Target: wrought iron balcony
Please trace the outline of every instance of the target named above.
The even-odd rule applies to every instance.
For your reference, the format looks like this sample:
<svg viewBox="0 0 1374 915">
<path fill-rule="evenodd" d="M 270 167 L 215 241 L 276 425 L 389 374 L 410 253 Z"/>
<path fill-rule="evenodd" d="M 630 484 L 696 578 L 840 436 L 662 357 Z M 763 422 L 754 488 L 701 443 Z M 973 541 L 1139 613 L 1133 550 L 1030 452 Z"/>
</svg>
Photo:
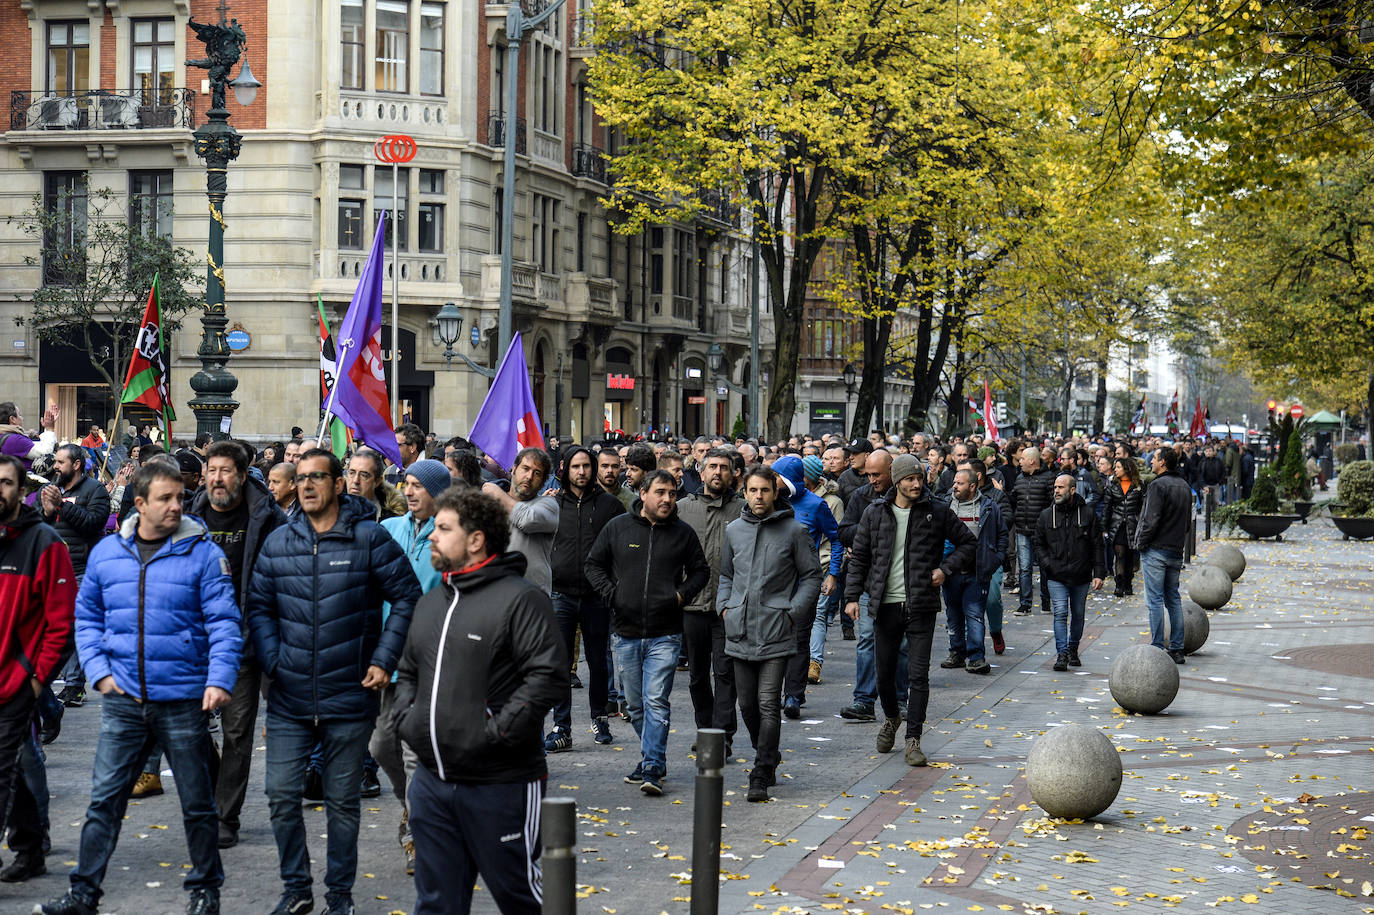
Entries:
<svg viewBox="0 0 1374 915">
<path fill-rule="evenodd" d="M 506 120 L 503 114 L 493 114 L 489 116 L 488 129 L 488 145 L 495 147 L 505 147 L 505 128 Z M 525 118 L 516 118 L 515 123 L 515 149 L 518 154 L 524 155 L 527 151 L 527 135 Z"/>
<path fill-rule="evenodd" d="M 148 90 L 94 90 L 62 94 L 12 91 L 10 130 L 126 130 L 172 128 L 193 129 L 195 120 L 195 92 L 185 88 Z"/>
<path fill-rule="evenodd" d="M 598 147 L 584 144 L 575 144 L 573 148 L 572 165 L 572 172 L 573 176 L 588 178 L 603 184 L 606 184 L 606 164 L 603 150 Z"/>
</svg>

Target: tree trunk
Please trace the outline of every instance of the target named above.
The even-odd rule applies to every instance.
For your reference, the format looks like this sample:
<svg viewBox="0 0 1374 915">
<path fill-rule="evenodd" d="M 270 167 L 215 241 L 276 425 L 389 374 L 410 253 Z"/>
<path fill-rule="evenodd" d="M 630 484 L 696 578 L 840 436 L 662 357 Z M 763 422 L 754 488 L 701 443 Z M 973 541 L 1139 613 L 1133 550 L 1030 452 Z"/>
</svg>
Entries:
<svg viewBox="0 0 1374 915">
<path fill-rule="evenodd" d="M 1107 385 L 1107 361 L 1105 357 L 1100 357 L 1097 362 L 1097 387 L 1094 408 L 1093 435 L 1100 435 L 1105 429 L 1107 402 L 1108 398 Z"/>
<path fill-rule="evenodd" d="M 879 403 L 885 363 L 892 327 L 892 314 L 882 314 L 877 317 L 867 317 L 862 319 L 864 347 L 861 371 L 861 380 L 855 412 L 850 425 L 852 439 L 866 436 L 870 420 Z"/>
<path fill-rule="evenodd" d="M 956 357 L 956 364 L 952 383 L 947 401 L 946 418 L 943 434 L 947 437 L 956 429 L 962 426 L 967 418 L 971 426 L 972 421 L 968 414 L 966 400 L 964 393 L 965 373 L 962 365 L 963 360 L 961 351 Z"/>
</svg>

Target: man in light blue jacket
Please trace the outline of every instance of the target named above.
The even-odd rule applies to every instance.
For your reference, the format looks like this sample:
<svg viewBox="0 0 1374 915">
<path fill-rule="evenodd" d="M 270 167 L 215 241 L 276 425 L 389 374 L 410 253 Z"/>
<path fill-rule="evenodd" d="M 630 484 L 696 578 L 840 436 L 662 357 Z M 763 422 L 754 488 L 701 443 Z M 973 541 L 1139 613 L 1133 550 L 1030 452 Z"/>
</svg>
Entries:
<svg viewBox="0 0 1374 915">
<path fill-rule="evenodd" d="M 115 535 L 102 540 L 91 552 L 76 605 L 76 645 L 87 678 L 102 695 L 100 737 L 96 752 L 90 802 L 82 830 L 78 864 L 71 874 L 68 894 L 37 909 L 44 915 L 96 915 L 103 878 L 116 845 L 132 787 L 152 747 L 161 744 L 175 770 L 191 867 L 182 884 L 190 894 L 187 915 L 217 915 L 223 875 L 218 846 L 218 818 L 211 784 L 207 713 L 228 703 L 237 678 L 243 637 L 229 562 L 198 519 L 182 516 L 182 481 L 179 466 L 170 460 L 153 460 L 142 466 L 134 480 L 135 509 Z"/>
</svg>

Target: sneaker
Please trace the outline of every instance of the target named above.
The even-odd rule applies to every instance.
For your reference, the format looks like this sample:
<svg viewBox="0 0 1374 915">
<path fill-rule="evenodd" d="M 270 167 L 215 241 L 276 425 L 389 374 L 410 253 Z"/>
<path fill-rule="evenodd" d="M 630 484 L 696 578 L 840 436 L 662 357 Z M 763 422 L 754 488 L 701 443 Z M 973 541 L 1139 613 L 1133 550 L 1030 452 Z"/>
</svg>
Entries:
<svg viewBox="0 0 1374 915">
<path fill-rule="evenodd" d="M 1013 612 L 1013 615 L 1017 617 L 1025 617 L 1031 615 L 1031 610 L 1028 608 L 1019 608 Z"/>
<path fill-rule="evenodd" d="M 888 753 L 893 749 L 898 729 L 902 722 L 901 717 L 886 718 L 881 726 L 876 739 L 876 750 L 880 753 Z"/>
<path fill-rule="evenodd" d="M 1053 665 L 1053 671 L 1068 671 L 1068 652 L 1059 652 Z"/>
<path fill-rule="evenodd" d="M 584 685 L 577 674 L 575 672 L 571 673 L 569 678 L 570 684 L 570 688 L 575 689 L 583 689 Z"/>
<path fill-rule="evenodd" d="M 64 687 L 57 697 L 61 702 L 64 707 L 71 708 L 81 707 L 85 704 L 86 698 L 86 693 L 84 687 L 77 685 L 69 685 Z"/>
<path fill-rule="evenodd" d="M 658 773 L 651 770 L 644 770 L 642 776 L 642 781 L 640 785 L 641 792 L 650 796 L 661 796 L 663 793 L 662 778 Z"/>
<path fill-rule="evenodd" d="M 871 721 L 875 720 L 875 712 L 873 703 L 865 703 L 857 701 L 841 709 L 840 713 L 841 719 L 861 721 Z"/>
<path fill-rule="evenodd" d="M 131 793 L 130 797 L 135 799 L 162 795 L 164 792 L 159 773 L 144 772 L 139 776 Z"/>
<path fill-rule="evenodd" d="M 594 736 L 594 743 L 602 745 L 610 745 L 613 741 L 613 737 L 609 725 L 607 717 L 598 717 L 593 723 L 591 730 Z"/>
<path fill-rule="evenodd" d="M 920 737 L 907 737 L 905 745 L 905 752 L 904 757 L 905 761 L 909 766 L 916 767 L 926 766 L 928 761 L 926 756 L 920 747 Z"/>
<path fill-rule="evenodd" d="M 322 771 L 308 766 L 306 772 L 303 790 L 303 802 L 309 804 L 324 802 L 324 792 L 322 780 Z"/>
<path fill-rule="evenodd" d="M 1122 598 L 1126 596 L 1126 592 L 1120 587 L 1116 587 L 1112 595 L 1116 598 Z"/>
<path fill-rule="evenodd" d="M 635 768 L 632 772 L 624 777 L 625 784 L 638 785 L 644 781 L 642 761 Z"/>
<path fill-rule="evenodd" d="M 238 844 L 238 828 L 221 821 L 218 826 L 218 847 L 221 849 L 226 849 L 234 847 Z"/>
<path fill-rule="evenodd" d="M 1052 607 L 1042 605 L 1041 612 L 1045 614 L 1052 614 Z"/>
<path fill-rule="evenodd" d="M 792 720 L 800 719 L 801 711 L 800 701 L 793 697 L 789 697 L 784 700 L 782 712 L 785 717 Z"/>
<path fill-rule="evenodd" d="M 1071 648 L 1068 652 L 1068 662 L 1071 667 L 1082 667 L 1082 662 L 1076 649 Z"/>
<path fill-rule="evenodd" d="M 198 889 L 191 892 L 186 911 L 186 915 L 219 915 L 220 909 L 220 903 L 218 893 L 203 889 Z"/>
<path fill-rule="evenodd" d="M 989 663 L 984 659 L 971 660 L 971 659 L 966 662 L 965 670 L 970 673 L 984 675 L 990 673 L 991 667 Z"/>
<path fill-rule="evenodd" d="M 355 915 L 355 907 L 351 896 L 340 896 L 331 900 L 327 899 L 326 906 L 323 915 Z"/>
<path fill-rule="evenodd" d="M 616 701 L 608 701 L 605 711 L 606 718 L 621 718 L 620 704 Z"/>
<path fill-rule="evenodd" d="M 1169 654 L 1176 664 L 1181 665 L 1186 664 L 1186 653 L 1182 650 L 1169 650 Z"/>
<path fill-rule="evenodd" d="M 821 674 L 822 662 L 815 660 L 809 662 L 807 679 L 808 683 L 813 685 L 822 683 Z"/>
<path fill-rule="evenodd" d="M 275 908 L 271 911 L 270 915 L 303 915 L 313 910 L 313 896 L 307 892 L 288 891 L 283 894 Z"/>
<path fill-rule="evenodd" d="M 747 797 L 747 801 L 753 803 L 760 803 L 769 801 L 767 778 L 762 774 L 755 774 L 751 773 Z"/>
<path fill-rule="evenodd" d="M 571 734 L 558 728 L 556 728 L 545 737 L 544 742 L 544 748 L 546 753 L 555 753 L 568 751 L 572 749 Z"/>
<path fill-rule="evenodd" d="M 360 789 L 362 798 L 375 798 L 380 797 L 382 791 L 377 772 L 365 769 L 362 776 Z"/>
<path fill-rule="evenodd" d="M 41 857 L 26 857 L 22 856 L 15 859 L 10 865 L 0 872 L 0 881 L 8 883 L 19 883 L 46 874 L 45 860 Z"/>
<path fill-rule="evenodd" d="M 1007 590 L 1009 594 L 1014 595 L 1019 595 L 1020 592 L 1019 585 L 1012 584 Z"/>
<path fill-rule="evenodd" d="M 628 707 L 628 700 L 621 698 L 623 699 L 618 700 L 618 716 L 626 720 L 631 720 L 631 716 Z"/>
<path fill-rule="evenodd" d="M 93 905 L 88 904 L 75 895 L 70 890 L 61 897 L 44 904 L 35 905 L 32 911 L 33 915 L 97 915 L 97 908 Z"/>
<path fill-rule="evenodd" d="M 965 659 L 962 654 L 951 651 L 945 660 L 941 662 L 940 667 L 944 669 L 951 669 L 963 667 L 965 663 Z"/>
<path fill-rule="evenodd" d="M 997 632 L 992 634 L 992 641 L 994 649 L 996 655 L 1002 655 L 1005 651 L 1005 641 L 1002 632 Z"/>
</svg>

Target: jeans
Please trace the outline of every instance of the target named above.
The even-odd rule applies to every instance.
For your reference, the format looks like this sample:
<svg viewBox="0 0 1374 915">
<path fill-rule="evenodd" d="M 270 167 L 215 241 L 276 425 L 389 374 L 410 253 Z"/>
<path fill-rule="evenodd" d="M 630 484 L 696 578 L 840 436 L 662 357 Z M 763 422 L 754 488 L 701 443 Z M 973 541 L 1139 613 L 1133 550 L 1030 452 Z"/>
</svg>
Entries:
<svg viewBox="0 0 1374 915">
<path fill-rule="evenodd" d="M 829 596 L 821 595 L 818 601 L 815 619 L 811 629 L 808 654 L 809 660 L 824 664 L 824 647 L 828 629 L 837 616 L 847 620 L 841 612 L 841 593 L 838 588 Z"/>
<path fill-rule="evenodd" d="M 985 609 L 985 617 L 988 631 L 995 635 L 1001 633 L 1003 628 L 1004 609 L 1001 590 L 1004 576 L 1003 568 L 999 567 L 994 573 L 987 586 Z"/>
<path fill-rule="evenodd" d="M 221 729 L 223 742 L 219 772 L 215 785 L 215 799 L 221 822 L 235 830 L 240 826 L 239 816 L 246 794 L 250 773 L 260 695 L 261 673 L 255 661 L 250 658 L 241 664 L 230 702 L 221 710 Z"/>
<path fill-rule="evenodd" d="M 100 734 L 95 756 L 90 800 L 81 834 L 78 866 L 70 873 L 71 892 L 93 907 L 98 904 L 107 867 L 115 848 L 132 789 L 154 744 L 161 744 L 174 768 L 191 868 L 182 884 L 188 891 L 205 890 L 216 895 L 224 880 L 218 846 L 218 817 L 214 803 L 209 760 L 212 750 L 201 698 L 146 703 L 114 692 L 102 697 Z"/>
<path fill-rule="evenodd" d="M 21 770 L 21 750 L 33 743 L 32 721 L 34 716 L 35 696 L 26 682 L 13 697 L 0 706 L 0 760 L 4 761 L 0 766 L 0 837 L 4 834 L 7 815 L 19 820 L 20 808 L 25 805 L 22 795 L 32 796 Z M 11 849 L 19 856 L 29 850 L 17 848 L 11 842 Z M 16 809 L 12 814 L 10 809 L 12 798 Z M 31 799 L 26 805 L 32 808 Z"/>
<path fill-rule="evenodd" d="M 960 573 L 948 577 L 942 588 L 945 605 L 946 624 L 951 654 L 957 654 L 969 661 L 980 661 L 985 659 L 985 624 L 984 615 L 987 598 L 987 586 L 978 581 L 976 574 Z"/>
<path fill-rule="evenodd" d="M 298 720 L 272 714 L 269 709 L 267 720 L 266 786 L 272 826 L 280 861 L 280 872 L 286 891 L 310 894 L 312 881 L 302 807 L 305 773 L 313 747 L 320 742 L 323 755 L 323 787 L 327 817 L 327 842 L 325 882 L 328 898 L 350 897 L 355 878 L 361 801 L 359 788 L 368 741 L 373 729 L 373 720 Z"/>
<path fill-rule="evenodd" d="M 737 730 L 736 693 L 732 660 L 725 655 L 725 638 L 722 620 L 718 612 L 684 612 L 684 642 L 689 661 L 689 693 L 692 700 L 697 728 L 719 728 L 726 731 L 728 740 L 732 739 Z"/>
<path fill-rule="evenodd" d="M 1053 627 L 1057 653 L 1061 654 L 1078 649 L 1084 626 L 1086 599 L 1090 587 L 1089 583 L 1071 585 L 1050 579 L 1049 586 L 1052 601 L 1053 619 Z"/>
<path fill-rule="evenodd" d="M 812 607 L 809 612 L 795 628 L 795 653 L 788 657 L 784 682 L 784 694 L 786 698 L 804 705 L 809 661 L 809 643 L 818 609 Z"/>
<path fill-rule="evenodd" d="M 1172 651 L 1183 651 L 1184 633 L 1183 613 L 1179 589 L 1179 577 L 1183 562 L 1182 554 L 1171 550 L 1148 549 L 1141 551 L 1141 568 L 1151 632 L 1151 645 Z M 1167 611 L 1169 624 L 1169 645 L 1165 644 L 1164 615 Z"/>
<path fill-rule="evenodd" d="M 908 614 L 902 604 L 884 604 L 878 608 L 878 615 L 874 622 L 877 634 L 875 645 L 879 697 L 884 715 L 889 718 L 897 717 L 901 691 L 899 681 L 901 668 L 899 646 L 905 645 L 908 649 L 907 678 L 907 718 L 906 737 L 921 737 L 928 706 L 930 658 L 937 612 L 919 611 Z"/>
<path fill-rule="evenodd" d="M 641 741 L 641 764 L 646 775 L 666 776 L 666 749 L 670 719 L 670 696 L 682 639 L 678 634 L 641 639 L 624 638 L 613 634 L 613 642 L 616 664 L 632 724 Z"/>
<path fill-rule="evenodd" d="M 610 620 L 610 611 L 595 596 L 585 597 L 572 596 L 554 592 L 552 598 L 557 623 L 569 656 L 573 658 L 574 637 L 580 626 L 585 655 L 588 661 L 589 682 L 586 689 L 591 719 L 605 717 L 608 699 L 607 670 L 593 661 L 604 655 Z M 555 727 L 565 732 L 571 731 L 571 687 L 565 697 L 553 708 L 553 722 Z"/>
<path fill-rule="evenodd" d="M 854 703 L 874 704 L 878 695 L 874 645 L 874 621 L 869 612 L 869 596 L 865 593 L 859 599 L 859 613 L 856 623 L 856 681 L 853 697 Z M 897 692 L 904 695 L 907 688 L 906 669 L 907 665 L 908 647 L 903 639 L 899 651 Z"/>
<path fill-rule="evenodd" d="M 13 801 L 8 820 L 9 831 L 8 844 L 16 858 L 42 859 L 46 854 L 45 843 L 50 832 L 49 806 L 50 796 L 45 766 L 45 755 L 36 733 L 31 731 L 21 747 L 19 758 L 19 774 L 14 783 Z"/>
<path fill-rule="evenodd" d="M 369 742 L 368 753 L 386 774 L 392 786 L 393 793 L 405 808 L 407 788 L 419 759 L 400 738 L 392 723 L 396 688 L 393 682 L 385 687 L 380 698 L 380 707 L 374 730 Z"/>
<path fill-rule="evenodd" d="M 781 657 L 758 661 L 733 658 L 734 676 L 739 698 L 740 713 L 755 749 L 755 767 L 770 770 L 780 762 L 779 744 L 781 724 L 781 708 L 780 695 L 789 658 Z"/>
<path fill-rule="evenodd" d="M 1035 556 L 1033 535 L 1018 533 L 1016 537 L 1017 559 L 1019 567 L 1019 600 L 1018 613 L 1031 610 L 1033 602 L 1033 571 L 1039 560 Z M 1040 579 L 1041 605 L 1042 610 L 1047 610 L 1050 606 L 1049 591 L 1042 571 Z"/>
</svg>

